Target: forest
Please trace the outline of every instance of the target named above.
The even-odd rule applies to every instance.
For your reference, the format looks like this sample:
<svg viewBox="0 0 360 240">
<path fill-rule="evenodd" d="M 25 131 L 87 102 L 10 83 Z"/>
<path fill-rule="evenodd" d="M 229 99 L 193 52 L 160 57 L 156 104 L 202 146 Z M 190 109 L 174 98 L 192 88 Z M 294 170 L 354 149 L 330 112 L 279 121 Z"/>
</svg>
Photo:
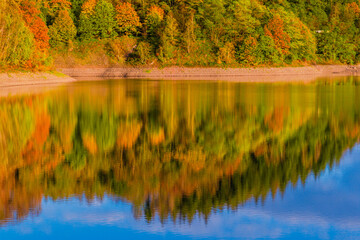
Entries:
<svg viewBox="0 0 360 240">
<path fill-rule="evenodd" d="M 63 64 L 84 65 L 113 65 L 122 66 L 126 65 L 167 66 L 208 66 L 231 67 L 274 66 L 317 64 L 354 64 L 359 62 L 360 11 L 359 2 L 354 0 L 168 0 L 1 0 L 0 5 L 0 69 L 15 69 L 20 68 L 40 70 Z"/>
<path fill-rule="evenodd" d="M 210 216 L 212 209 L 235 208 L 253 199 L 258 202 L 286 191 L 289 185 L 305 184 L 308 177 L 317 177 L 326 169 L 338 164 L 344 152 L 360 141 L 360 110 L 357 106 L 360 94 L 351 87 L 360 84 L 358 80 L 343 85 L 332 93 L 332 86 L 282 86 L 284 91 L 273 92 L 270 85 L 250 85 L 238 87 L 228 83 L 217 83 L 207 86 L 207 91 L 202 91 L 203 85 L 187 84 L 180 88 L 175 83 L 163 82 L 155 88 L 148 87 L 153 83 L 147 82 L 142 85 L 125 82 L 100 87 L 90 93 L 85 89 L 74 89 L 27 96 L 0 99 L 0 225 L 14 220 L 19 221 L 31 214 L 38 214 L 41 210 L 41 201 L 45 198 L 56 200 L 76 197 L 90 202 L 108 197 L 132 203 L 135 218 L 144 216 L 150 222 L 158 215 L 161 221 L 190 222 L 197 214 L 206 219 Z"/>
</svg>

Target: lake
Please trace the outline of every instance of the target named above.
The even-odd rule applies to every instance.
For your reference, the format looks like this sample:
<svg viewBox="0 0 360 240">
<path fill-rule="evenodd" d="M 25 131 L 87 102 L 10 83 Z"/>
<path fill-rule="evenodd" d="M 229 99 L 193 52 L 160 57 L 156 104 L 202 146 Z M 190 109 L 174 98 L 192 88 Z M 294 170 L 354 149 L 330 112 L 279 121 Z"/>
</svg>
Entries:
<svg viewBox="0 0 360 240">
<path fill-rule="evenodd" d="M 0 221 L 0 239 L 190 239 L 360 239 L 360 80 L 357 76 L 356 77 L 322 78 L 310 83 L 246 83 L 207 81 L 118 80 L 93 82 L 80 82 L 24 95 L 13 95 L 0 98 Z"/>
</svg>

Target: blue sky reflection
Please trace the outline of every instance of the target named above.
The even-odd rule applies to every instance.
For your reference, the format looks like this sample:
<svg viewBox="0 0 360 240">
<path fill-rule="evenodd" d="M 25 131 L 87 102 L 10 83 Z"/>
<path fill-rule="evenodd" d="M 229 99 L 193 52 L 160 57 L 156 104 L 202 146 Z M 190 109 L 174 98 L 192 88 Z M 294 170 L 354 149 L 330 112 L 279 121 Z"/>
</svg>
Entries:
<svg viewBox="0 0 360 240">
<path fill-rule="evenodd" d="M 328 168 L 316 179 L 312 176 L 308 178 L 305 187 L 300 184 L 294 187 L 289 185 L 284 195 L 277 194 L 274 200 L 269 195 L 264 204 L 251 201 L 235 210 L 214 210 L 207 222 L 197 217 L 190 223 L 173 223 L 169 220 L 163 225 L 157 218 L 148 224 L 143 218 L 135 219 L 133 215 L 131 204 L 120 201 L 115 201 L 108 196 L 101 200 L 97 199 L 92 204 L 72 198 L 65 201 L 43 200 L 40 215 L 29 217 L 22 222 L 1 228 L 0 233 L 1 239 L 19 239 L 25 237 L 29 239 L 60 239 L 69 238 L 73 239 L 79 237 L 83 239 L 111 239 L 115 238 L 148 239 L 170 238 L 174 239 L 197 238 L 237 238 L 241 239 L 270 238 L 302 239 L 306 238 L 317 239 L 360 239 L 360 194 L 359 179 L 360 163 L 358 159 L 360 155 L 360 146 L 356 147 L 345 153 L 339 166 L 334 166 L 332 170 Z"/>
</svg>

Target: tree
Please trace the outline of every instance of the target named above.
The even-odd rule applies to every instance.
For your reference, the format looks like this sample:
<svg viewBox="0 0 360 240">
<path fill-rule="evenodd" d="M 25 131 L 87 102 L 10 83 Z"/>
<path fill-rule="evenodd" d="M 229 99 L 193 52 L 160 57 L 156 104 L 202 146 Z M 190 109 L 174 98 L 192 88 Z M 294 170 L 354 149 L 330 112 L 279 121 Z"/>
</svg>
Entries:
<svg viewBox="0 0 360 240">
<path fill-rule="evenodd" d="M 83 3 L 84 5 L 85 0 L 71 0 L 71 15 L 73 19 L 73 21 L 76 27 L 80 26 L 79 25 L 79 20 L 82 9 Z"/>
<path fill-rule="evenodd" d="M 117 36 L 116 28 L 117 26 L 115 19 L 115 10 L 112 4 L 105 0 L 100 0 L 96 2 L 96 0 L 89 0 L 85 2 L 82 8 L 82 12 L 80 16 L 79 29 L 79 35 L 82 40 L 98 39 L 111 38 Z"/>
<path fill-rule="evenodd" d="M 68 11 L 66 10 L 60 10 L 57 17 L 56 18 L 53 25 L 49 27 L 50 43 L 51 47 L 60 47 L 69 46 L 74 39 L 76 35 L 76 28 L 71 17 L 70 16 Z"/>
<path fill-rule="evenodd" d="M 116 19 L 118 24 L 119 32 L 126 35 L 136 34 L 141 26 L 140 19 L 137 13 L 129 2 L 125 2 L 123 3 L 119 3 L 116 7 Z"/>
<path fill-rule="evenodd" d="M 18 12 L 17 5 L 13 5 L 8 1 L 1 1 L 0 4 L 0 68 L 5 67 L 14 66 L 16 67 L 21 66 L 25 66 L 32 58 L 35 50 L 35 46 L 34 37 L 31 31 L 26 26 L 24 21 L 22 17 Z"/>
<path fill-rule="evenodd" d="M 172 13 L 171 13 L 166 16 L 165 23 L 165 25 L 161 34 L 160 45 L 160 57 L 165 61 L 174 57 L 178 41 L 178 38 L 177 40 L 179 34 L 178 29 L 178 25 L 175 18 L 173 17 Z"/>
<path fill-rule="evenodd" d="M 150 9 L 147 15 L 146 14 L 145 24 L 147 28 L 147 33 L 151 36 L 149 37 L 153 37 L 156 35 L 156 31 L 160 25 L 164 17 L 164 11 L 160 7 L 153 5 Z"/>
<path fill-rule="evenodd" d="M 195 31 L 195 24 L 194 14 L 191 14 L 188 19 L 188 20 L 185 25 L 185 31 L 183 40 L 184 40 L 186 47 L 187 53 L 190 53 L 194 44 L 195 40 L 196 40 Z"/>
<path fill-rule="evenodd" d="M 275 45 L 280 52 L 285 56 L 289 54 L 290 44 L 290 40 L 291 40 L 289 36 L 284 30 L 284 22 L 281 18 L 279 14 L 275 14 L 272 18 L 264 28 L 265 34 L 274 40 Z"/>
<path fill-rule="evenodd" d="M 117 26 L 115 19 L 115 14 L 116 16 L 115 10 L 112 4 L 105 0 L 99 0 L 95 8 L 95 13 L 93 17 L 94 25 L 94 29 L 96 33 L 96 37 L 103 38 L 111 38 L 117 36 L 116 28 Z"/>
<path fill-rule="evenodd" d="M 35 44 L 38 50 L 42 52 L 46 52 L 49 48 L 49 42 L 48 29 L 44 21 L 43 20 L 40 16 L 41 12 L 37 8 L 34 2 L 27 0 L 23 0 L 20 5 L 21 13 L 27 26 L 28 26 L 31 32 L 33 33 L 35 41 Z"/>
</svg>

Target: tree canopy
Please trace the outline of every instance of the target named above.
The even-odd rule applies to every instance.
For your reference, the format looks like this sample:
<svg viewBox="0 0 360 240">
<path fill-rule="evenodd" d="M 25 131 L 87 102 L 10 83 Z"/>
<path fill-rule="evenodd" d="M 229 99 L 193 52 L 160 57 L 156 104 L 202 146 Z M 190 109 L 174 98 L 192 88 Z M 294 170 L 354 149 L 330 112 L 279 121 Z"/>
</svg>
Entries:
<svg viewBox="0 0 360 240">
<path fill-rule="evenodd" d="M 127 35 L 136 41 L 133 47 L 124 57 L 126 62 L 133 64 L 145 64 L 153 61 L 163 65 L 222 66 L 251 66 L 286 65 L 306 63 L 359 63 L 360 11 L 359 2 L 352 0 L 290 0 L 278 1 L 256 0 L 188 0 L 184 1 L 152 0 L 133 1 L 107 0 L 5 0 L 0 7 L 12 11 L 1 11 L 0 20 L 6 28 L 5 20 L 14 15 L 18 15 L 14 21 L 24 25 L 30 30 L 26 32 L 27 38 L 20 36 L 25 33 L 22 27 L 16 28 L 18 41 L 23 41 L 31 50 L 25 51 L 28 56 L 30 52 L 40 52 L 45 60 L 49 46 L 60 51 L 72 50 L 90 41 L 103 44 L 105 51 L 108 43 Z M 16 65 L 23 62 L 24 56 L 18 56 L 16 60 L 7 53 L 7 57 L 1 58 L 1 65 Z M 13 29 L 5 28 L 5 32 L 16 31 Z M 34 48 L 30 43 L 34 40 Z"/>
</svg>

